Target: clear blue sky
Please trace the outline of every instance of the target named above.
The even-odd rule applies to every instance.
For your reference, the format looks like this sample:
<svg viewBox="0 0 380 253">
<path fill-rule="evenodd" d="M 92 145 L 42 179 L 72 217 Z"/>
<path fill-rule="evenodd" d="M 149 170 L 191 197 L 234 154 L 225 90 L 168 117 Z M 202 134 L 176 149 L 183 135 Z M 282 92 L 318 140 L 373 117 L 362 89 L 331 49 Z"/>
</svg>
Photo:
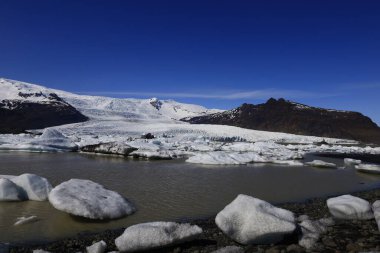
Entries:
<svg viewBox="0 0 380 253">
<path fill-rule="evenodd" d="M 374 0 L 334 0 L 272 1 L 236 0 L 224 1 L 190 0 L 184 1 L 142 0 L 0 0 L 0 76 L 39 84 L 69 91 L 123 97 L 147 97 L 172 98 L 179 101 L 198 103 L 208 107 L 231 108 L 244 102 L 259 103 L 270 97 L 283 97 L 311 105 L 360 111 L 380 123 L 380 1 Z"/>
</svg>

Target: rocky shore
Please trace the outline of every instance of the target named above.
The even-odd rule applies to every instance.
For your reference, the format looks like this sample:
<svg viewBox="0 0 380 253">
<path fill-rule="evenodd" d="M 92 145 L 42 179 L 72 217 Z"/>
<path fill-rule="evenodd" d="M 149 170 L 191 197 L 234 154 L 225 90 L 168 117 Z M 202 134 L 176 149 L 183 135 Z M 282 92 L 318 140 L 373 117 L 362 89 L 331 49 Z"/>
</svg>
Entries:
<svg viewBox="0 0 380 253">
<path fill-rule="evenodd" d="M 327 228 L 326 233 L 322 234 L 315 247 L 309 252 L 373 252 L 380 251 L 380 233 L 374 218 L 369 220 L 335 220 L 335 224 Z M 246 246 L 240 245 L 229 238 L 222 233 L 215 223 L 215 216 L 203 219 L 190 221 L 186 220 L 179 220 L 179 222 L 189 222 L 202 228 L 204 233 L 196 240 L 170 247 L 164 248 L 149 252 L 212 252 L 227 246 L 239 246 L 242 252 L 266 252 L 275 253 L 298 252 L 308 252 L 304 248 L 298 245 L 298 237 L 297 233 L 281 242 L 275 245 L 256 245 Z M 125 229 L 118 229 L 116 230 L 108 230 L 101 233 L 93 234 L 81 234 L 75 237 L 52 242 L 44 243 L 11 245 L 10 252 L 31 252 L 35 249 L 42 249 L 51 252 L 85 252 L 86 247 L 94 243 L 102 240 L 107 243 L 107 251 L 117 251 L 115 240 Z M 312 219 L 317 219 L 325 217 L 331 217 L 326 204 L 326 198 L 314 198 L 301 203 L 289 203 L 277 205 L 279 207 L 284 208 L 293 212 L 298 216 L 307 215 Z M 372 203 L 376 200 L 380 199 L 380 188 L 363 192 L 353 193 L 352 195 L 365 199 Z M 226 251 L 229 252 L 238 252 L 236 251 Z"/>
</svg>

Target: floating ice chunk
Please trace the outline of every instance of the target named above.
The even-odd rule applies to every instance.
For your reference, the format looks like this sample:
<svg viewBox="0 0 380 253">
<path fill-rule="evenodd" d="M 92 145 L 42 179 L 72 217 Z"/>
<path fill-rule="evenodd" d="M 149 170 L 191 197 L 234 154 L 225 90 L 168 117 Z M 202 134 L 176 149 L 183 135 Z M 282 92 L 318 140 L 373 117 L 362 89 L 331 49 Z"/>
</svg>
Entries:
<svg viewBox="0 0 380 253">
<path fill-rule="evenodd" d="M 344 158 L 344 164 L 347 166 L 352 166 L 361 164 L 361 162 L 363 161 L 354 159 L 348 158 Z"/>
<path fill-rule="evenodd" d="M 192 163 L 207 164 L 211 165 L 228 164 L 245 164 L 253 162 L 267 162 L 269 161 L 255 153 L 252 152 L 246 153 L 230 152 L 218 151 L 214 151 L 216 152 L 201 153 L 191 157 L 186 160 L 186 162 Z"/>
<path fill-rule="evenodd" d="M 272 163 L 276 164 L 280 164 L 292 166 L 304 166 L 304 164 L 302 162 L 294 160 L 273 160 Z"/>
<path fill-rule="evenodd" d="M 241 194 L 221 211 L 217 215 L 215 221 L 217 225 L 225 234 L 241 244 L 270 244 L 279 242 L 284 239 L 284 236 L 291 234 L 295 231 L 296 227 L 294 214 L 287 210 L 276 207 L 267 202 L 256 198 Z"/>
<path fill-rule="evenodd" d="M 26 200 L 25 192 L 18 186 L 10 180 L 6 178 L 0 178 L 0 201 L 19 201 Z"/>
<path fill-rule="evenodd" d="M 374 174 L 380 174 L 380 165 L 370 164 L 360 164 L 355 166 L 356 170 L 362 172 Z"/>
<path fill-rule="evenodd" d="M 118 142 L 109 142 L 107 143 L 103 143 L 91 145 L 84 146 L 80 148 L 81 151 L 86 152 L 96 153 L 105 154 L 110 154 L 121 155 L 126 156 L 137 149 L 126 144 Z"/>
<path fill-rule="evenodd" d="M 244 249 L 240 247 L 236 246 L 228 246 L 224 247 L 212 252 L 213 253 L 244 253 Z"/>
<path fill-rule="evenodd" d="M 47 128 L 40 137 L 34 139 L 28 143 L 23 144 L 25 145 L 29 145 L 28 144 L 32 146 L 31 148 L 33 149 L 33 146 L 37 146 L 42 150 L 52 151 L 53 150 L 59 150 L 68 151 L 77 150 L 77 145 L 64 135 L 56 129 L 52 128 Z"/>
<path fill-rule="evenodd" d="M 202 232 L 201 228 L 195 225 L 185 224 L 181 224 L 173 222 L 152 222 L 150 223 L 144 223 L 135 225 L 127 228 L 124 232 L 120 237 L 116 238 L 115 243 L 118 249 L 122 252 L 130 252 L 146 250 L 150 250 L 162 247 L 180 243 L 192 240 L 199 236 Z"/>
<path fill-rule="evenodd" d="M 331 214 L 335 217 L 341 219 L 359 219 L 364 220 L 371 219 L 375 216 L 373 216 L 372 208 L 369 202 L 363 199 L 349 195 L 344 195 L 332 198 L 327 200 L 327 205 Z"/>
<path fill-rule="evenodd" d="M 337 165 L 333 163 L 329 163 L 321 160 L 314 160 L 310 162 L 306 162 L 305 164 L 310 166 L 322 168 L 336 168 L 337 166 Z"/>
<path fill-rule="evenodd" d="M 133 205 L 116 192 L 105 189 L 102 185 L 96 183 L 89 180 L 71 179 L 71 180 L 64 182 L 52 189 L 49 195 L 49 202 L 57 209 L 74 215 L 92 219 L 113 219 L 132 214 L 134 211 Z"/>
<path fill-rule="evenodd" d="M 27 217 L 21 217 L 17 218 L 17 220 L 14 224 L 14 226 L 24 225 L 25 224 L 34 222 L 38 220 L 37 217 L 38 216 L 31 216 Z"/>
<path fill-rule="evenodd" d="M 86 247 L 86 252 L 89 253 L 104 253 L 106 249 L 107 245 L 103 240 L 95 243 L 90 246 Z"/>
<path fill-rule="evenodd" d="M 11 179 L 15 184 L 24 190 L 29 200 L 43 201 L 47 200 L 49 192 L 51 191 L 52 187 L 48 180 L 45 178 L 32 174 L 22 174 L 22 175 L 15 177 Z"/>
</svg>

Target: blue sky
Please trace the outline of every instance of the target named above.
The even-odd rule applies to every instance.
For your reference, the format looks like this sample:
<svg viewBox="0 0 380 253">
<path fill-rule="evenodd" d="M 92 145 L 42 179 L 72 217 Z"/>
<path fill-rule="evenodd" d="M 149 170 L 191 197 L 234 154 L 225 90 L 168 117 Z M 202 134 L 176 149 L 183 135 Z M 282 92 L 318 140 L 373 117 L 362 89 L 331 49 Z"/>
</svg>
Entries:
<svg viewBox="0 0 380 253">
<path fill-rule="evenodd" d="M 0 76 L 40 84 L 54 88 L 83 93 L 121 97 L 147 97 L 172 98 L 178 101 L 196 103 L 210 107 L 230 109 L 244 102 L 259 103 L 271 97 L 281 97 L 316 106 L 361 111 L 380 124 L 380 1 L 374 0 L 353 1 L 347 0 L 260 1 L 246 0 L 215 1 L 199 0 L 168 1 L 164 0 L 32 0 L 0 0 Z"/>
</svg>

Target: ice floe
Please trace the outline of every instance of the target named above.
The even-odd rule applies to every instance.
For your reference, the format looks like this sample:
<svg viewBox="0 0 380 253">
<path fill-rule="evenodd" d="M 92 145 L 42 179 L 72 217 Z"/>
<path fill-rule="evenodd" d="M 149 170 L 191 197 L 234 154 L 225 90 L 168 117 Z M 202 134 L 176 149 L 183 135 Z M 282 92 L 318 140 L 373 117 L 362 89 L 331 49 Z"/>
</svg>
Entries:
<svg viewBox="0 0 380 253">
<path fill-rule="evenodd" d="M 24 191 L 12 181 L 6 178 L 0 178 L 0 201 L 21 201 L 26 199 L 26 197 Z"/>
<path fill-rule="evenodd" d="M 314 160 L 310 162 L 306 162 L 305 164 L 313 167 L 324 168 L 336 168 L 337 166 L 336 164 L 327 162 L 320 160 Z"/>
<path fill-rule="evenodd" d="M 328 227 L 334 225 L 335 221 L 331 218 L 322 218 L 318 220 L 315 221 L 311 220 L 307 217 L 302 220 L 303 221 L 299 224 L 302 233 L 299 240 L 299 245 L 309 250 L 313 248 L 316 244 L 322 234 L 326 232 Z"/>
<path fill-rule="evenodd" d="M 162 247 L 180 243 L 194 239 L 198 237 L 202 233 L 202 229 L 195 225 L 185 224 L 181 224 L 173 222 L 153 222 L 149 223 L 144 223 L 135 225 L 128 227 L 120 237 L 116 238 L 115 243 L 118 249 L 122 252 L 133 252 L 137 251 L 150 250 Z"/>
<path fill-rule="evenodd" d="M 348 158 L 344 158 L 344 164 L 347 166 L 353 166 L 361 164 L 363 162 L 360 160 Z"/>
<path fill-rule="evenodd" d="M 138 149 L 133 147 L 132 147 L 124 143 L 116 142 L 110 142 L 106 143 L 102 143 L 84 146 L 80 148 L 81 151 L 86 152 L 104 154 L 110 154 L 126 156 Z"/>
<path fill-rule="evenodd" d="M 327 199 L 327 204 L 329 211 L 335 218 L 344 219 L 359 219 L 364 220 L 371 219 L 374 217 L 371 204 L 367 201 L 363 199 L 350 195 L 344 195 L 336 197 Z"/>
<path fill-rule="evenodd" d="M 356 170 L 362 172 L 373 174 L 380 174 L 380 165 L 370 164 L 360 164 L 355 166 Z"/>
<path fill-rule="evenodd" d="M 103 239 L 102 241 L 97 242 L 93 244 L 90 246 L 86 247 L 86 253 L 104 253 L 106 249 L 107 245 L 105 241 L 104 243 Z"/>
<path fill-rule="evenodd" d="M 47 200 L 49 192 L 51 191 L 52 187 L 48 180 L 45 178 L 32 174 L 22 174 L 22 175 L 12 178 L 11 181 L 21 188 L 22 188 L 26 195 L 28 200 L 43 201 Z"/>
<path fill-rule="evenodd" d="M 49 195 L 49 201 L 55 208 L 73 215 L 79 216 L 91 219 L 116 219 L 133 213 L 134 209 L 133 205 L 123 197 L 117 193 L 106 189 L 101 185 L 90 180 L 72 179 L 71 180 L 64 182 L 52 189 Z"/>
<path fill-rule="evenodd" d="M 276 207 L 267 202 L 256 198 L 241 194 L 221 211 L 216 216 L 215 221 L 218 227 L 228 236 L 234 240 L 242 244 L 270 244 L 279 242 L 284 239 L 285 236 L 291 234 L 295 231 L 296 227 L 294 214 L 287 210 Z"/>
<path fill-rule="evenodd" d="M 34 222 L 38 220 L 37 216 L 30 216 L 28 217 L 21 217 L 17 218 L 17 220 L 14 224 L 14 226 L 24 225 L 25 224 Z"/>
</svg>

